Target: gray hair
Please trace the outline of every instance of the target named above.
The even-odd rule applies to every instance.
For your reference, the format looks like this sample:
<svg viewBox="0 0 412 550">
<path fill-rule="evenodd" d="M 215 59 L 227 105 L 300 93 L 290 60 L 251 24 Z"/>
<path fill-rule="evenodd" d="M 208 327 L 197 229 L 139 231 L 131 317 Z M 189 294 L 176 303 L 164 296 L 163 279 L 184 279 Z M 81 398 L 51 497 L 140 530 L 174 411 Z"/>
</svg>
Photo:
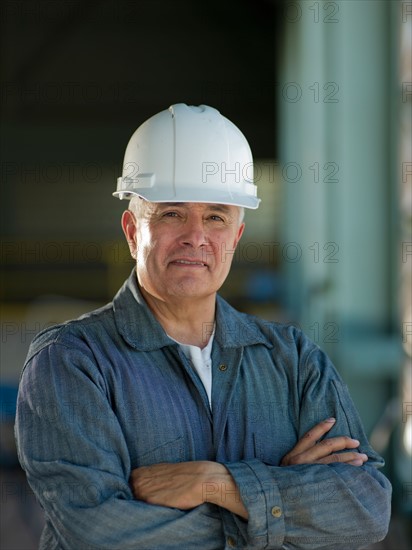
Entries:
<svg viewBox="0 0 412 550">
<path fill-rule="evenodd" d="M 141 197 L 137 195 L 133 195 L 130 200 L 128 209 L 135 215 L 136 219 L 140 219 L 143 218 L 145 212 L 147 207 L 147 201 Z"/>
</svg>

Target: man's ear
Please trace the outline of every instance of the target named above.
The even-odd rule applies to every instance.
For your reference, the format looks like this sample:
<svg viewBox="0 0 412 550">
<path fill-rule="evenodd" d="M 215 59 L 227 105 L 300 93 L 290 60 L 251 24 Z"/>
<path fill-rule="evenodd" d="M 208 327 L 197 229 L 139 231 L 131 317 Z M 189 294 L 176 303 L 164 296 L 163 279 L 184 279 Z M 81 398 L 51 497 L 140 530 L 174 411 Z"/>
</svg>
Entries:
<svg viewBox="0 0 412 550">
<path fill-rule="evenodd" d="M 121 222 L 122 228 L 129 246 L 129 249 L 132 257 L 136 259 L 137 248 L 136 235 L 136 220 L 134 214 L 129 210 L 123 211 Z"/>
</svg>

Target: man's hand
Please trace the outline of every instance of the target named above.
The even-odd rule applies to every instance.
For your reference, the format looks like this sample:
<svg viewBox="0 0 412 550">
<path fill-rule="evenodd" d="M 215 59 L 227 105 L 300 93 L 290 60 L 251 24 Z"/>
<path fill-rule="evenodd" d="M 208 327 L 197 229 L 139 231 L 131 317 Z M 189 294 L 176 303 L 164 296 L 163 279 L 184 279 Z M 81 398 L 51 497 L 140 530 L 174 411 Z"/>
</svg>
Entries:
<svg viewBox="0 0 412 550">
<path fill-rule="evenodd" d="M 194 462 L 170 463 L 163 463 L 134 469 L 131 474 L 130 483 L 134 497 L 147 503 L 176 508 L 184 510 L 191 509 L 205 502 L 209 502 L 227 509 L 247 519 L 248 515 L 241 499 L 239 491 L 230 473 L 222 464 L 209 461 L 192 461 Z"/>
<path fill-rule="evenodd" d="M 350 451 L 342 453 L 338 452 L 347 449 L 356 449 L 360 444 L 358 440 L 343 436 L 320 440 L 318 440 L 334 426 L 335 419 L 330 418 L 318 424 L 304 435 L 297 443 L 292 450 L 285 455 L 281 462 L 281 466 L 285 466 L 301 464 L 312 464 L 314 463 L 327 464 L 339 462 L 349 464 L 356 466 L 362 466 L 368 459 L 367 455 L 356 451 Z"/>
</svg>

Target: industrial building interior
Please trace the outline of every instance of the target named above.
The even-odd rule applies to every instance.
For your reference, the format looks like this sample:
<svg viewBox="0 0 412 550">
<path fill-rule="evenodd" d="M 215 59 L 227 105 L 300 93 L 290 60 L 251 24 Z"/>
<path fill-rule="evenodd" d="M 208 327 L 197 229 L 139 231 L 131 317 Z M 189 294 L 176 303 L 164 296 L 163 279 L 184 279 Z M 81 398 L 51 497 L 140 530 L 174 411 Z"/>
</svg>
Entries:
<svg viewBox="0 0 412 550">
<path fill-rule="evenodd" d="M 111 197 L 122 168 L 124 149 L 133 131 L 150 116 L 175 103 L 212 105 L 237 125 L 248 139 L 255 159 L 255 179 L 262 202 L 258 212 L 246 212 L 246 228 L 222 293 L 237 309 L 300 327 L 329 354 L 350 390 L 372 444 L 386 459 L 384 471 L 393 484 L 393 518 L 387 539 L 370 548 L 404 550 L 411 548 L 412 482 L 412 196 L 411 87 L 412 3 L 400 0 L 237 0 L 198 2 L 194 0 L 70 1 L 17 0 L 3 3 L 1 23 L 2 58 L 1 203 L 2 273 L 0 291 L 2 344 L 0 369 L 1 439 L 0 447 L 1 503 L 0 547 L 5 550 L 29 550 L 37 548 L 43 517 L 18 465 L 13 435 L 16 394 L 20 374 L 31 339 L 38 331 L 109 302 L 133 267 L 119 222 L 125 203 Z"/>
</svg>

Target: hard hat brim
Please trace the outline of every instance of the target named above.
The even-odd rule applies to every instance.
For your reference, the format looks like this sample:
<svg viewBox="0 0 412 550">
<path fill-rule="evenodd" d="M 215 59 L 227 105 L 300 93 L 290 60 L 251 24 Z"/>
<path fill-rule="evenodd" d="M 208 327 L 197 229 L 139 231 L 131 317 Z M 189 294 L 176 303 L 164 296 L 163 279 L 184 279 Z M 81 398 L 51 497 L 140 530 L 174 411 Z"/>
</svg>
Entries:
<svg viewBox="0 0 412 550">
<path fill-rule="evenodd" d="M 252 209 L 257 209 L 260 202 L 259 198 L 252 196 L 245 196 L 244 194 L 230 193 L 223 191 L 220 193 L 215 190 L 213 192 L 213 199 L 210 198 L 210 193 L 207 189 L 182 188 L 180 186 L 178 192 L 172 193 L 168 196 L 165 196 L 164 189 L 159 191 L 153 188 L 143 190 L 138 192 L 130 190 L 116 191 L 112 195 L 120 199 L 130 199 L 134 196 L 138 196 L 150 202 L 159 203 L 163 202 L 200 203 L 221 204 L 230 205 Z"/>
</svg>

